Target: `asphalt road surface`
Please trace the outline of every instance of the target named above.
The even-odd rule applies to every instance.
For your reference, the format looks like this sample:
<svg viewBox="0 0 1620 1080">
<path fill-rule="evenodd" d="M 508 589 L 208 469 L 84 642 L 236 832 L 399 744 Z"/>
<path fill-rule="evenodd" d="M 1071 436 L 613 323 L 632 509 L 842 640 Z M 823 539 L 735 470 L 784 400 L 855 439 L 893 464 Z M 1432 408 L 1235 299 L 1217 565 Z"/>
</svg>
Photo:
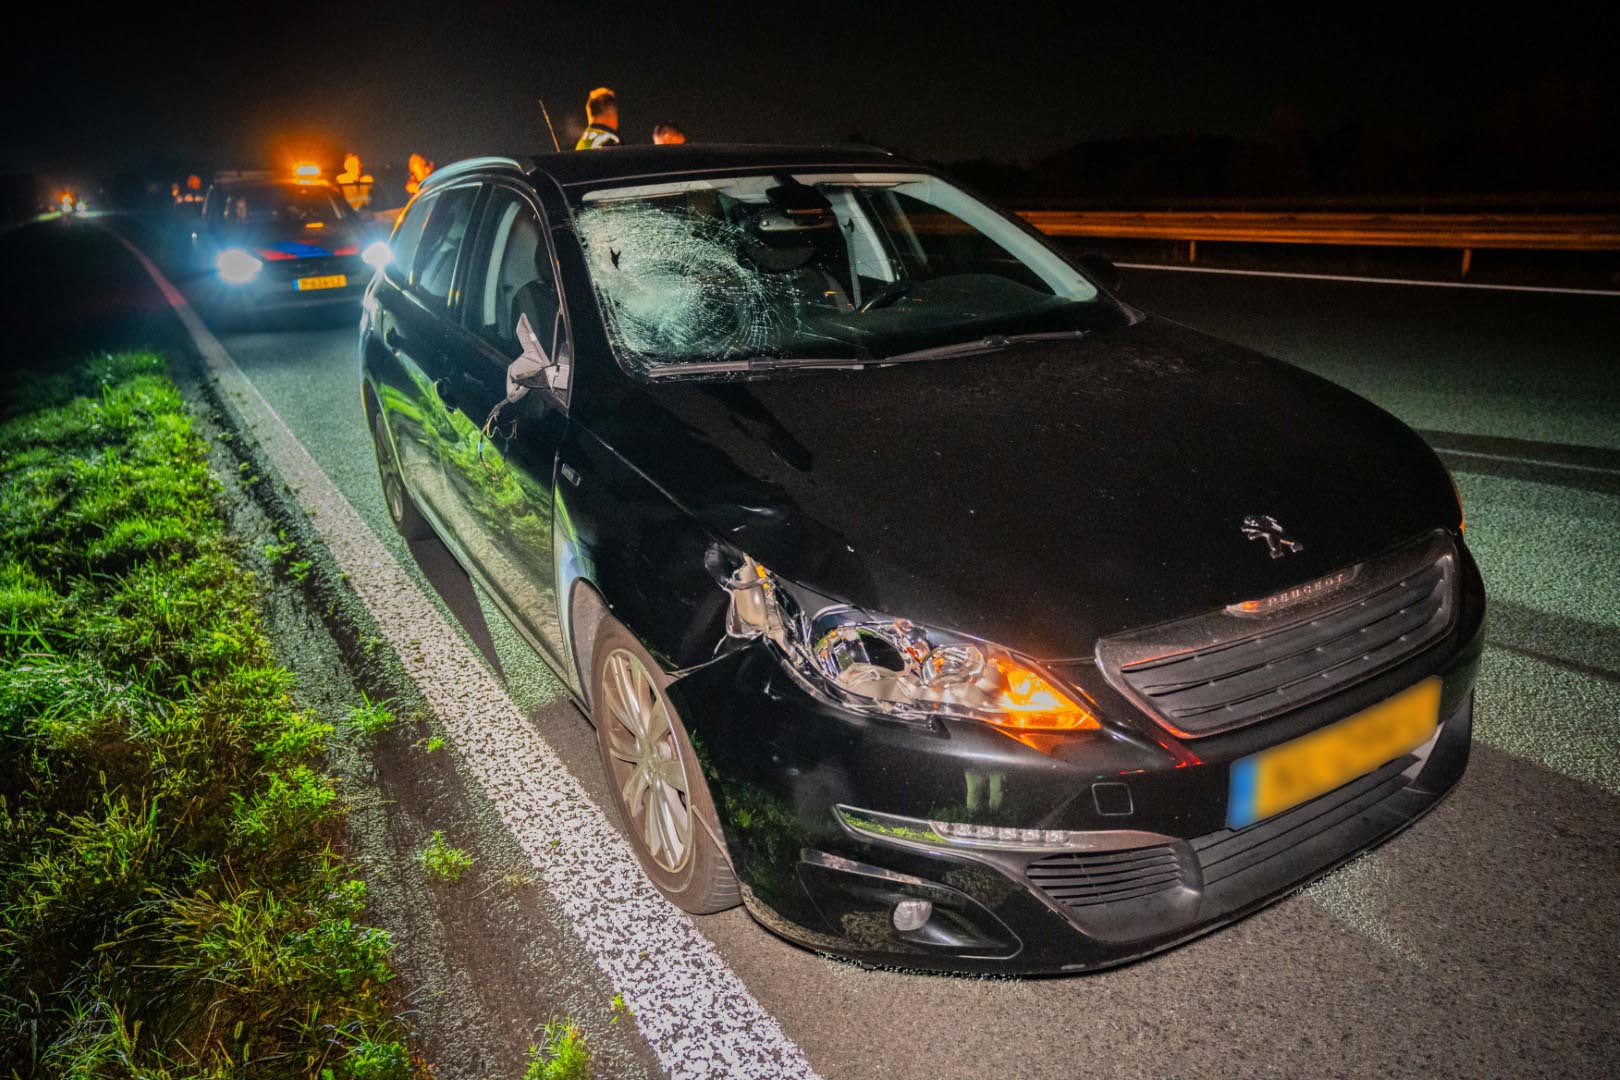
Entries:
<svg viewBox="0 0 1620 1080">
<path fill-rule="evenodd" d="M 875 971 L 826 959 L 777 939 L 738 909 L 692 922 L 821 1077 L 1401 1075 L 1612 1075 L 1620 1055 L 1620 550 L 1620 299 L 1136 271 L 1128 272 L 1124 295 L 1144 308 L 1304 366 L 1369 397 L 1424 433 L 1456 472 L 1465 504 L 1468 540 L 1482 567 L 1492 603 L 1469 771 L 1452 795 L 1417 826 L 1310 887 L 1250 918 L 1160 956 L 1097 975 L 1019 980 L 962 978 Z M 588 725 L 496 611 L 440 554 L 400 540 L 386 518 L 358 393 L 353 312 L 257 327 L 215 328 L 224 348 L 398 565 L 455 627 L 598 806 L 609 807 Z M 94 288 L 130 288 L 130 267 L 97 270 Z"/>
</svg>

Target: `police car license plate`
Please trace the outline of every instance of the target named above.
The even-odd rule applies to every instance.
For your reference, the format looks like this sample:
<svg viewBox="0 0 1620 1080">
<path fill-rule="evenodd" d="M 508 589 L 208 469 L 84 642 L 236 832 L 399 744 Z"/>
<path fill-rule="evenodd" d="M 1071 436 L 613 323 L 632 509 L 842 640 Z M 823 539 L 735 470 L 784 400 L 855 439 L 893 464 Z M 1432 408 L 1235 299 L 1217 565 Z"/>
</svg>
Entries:
<svg viewBox="0 0 1620 1080">
<path fill-rule="evenodd" d="M 344 287 L 347 283 L 347 275 L 336 275 L 316 276 L 296 279 L 296 288 L 300 291 L 304 291 Z"/>
<path fill-rule="evenodd" d="M 1231 769 L 1227 822 L 1228 828 L 1242 828 L 1333 790 L 1427 743 L 1437 727 L 1442 679 L 1433 676 L 1399 694 L 1329 726 L 1237 761 Z"/>
</svg>

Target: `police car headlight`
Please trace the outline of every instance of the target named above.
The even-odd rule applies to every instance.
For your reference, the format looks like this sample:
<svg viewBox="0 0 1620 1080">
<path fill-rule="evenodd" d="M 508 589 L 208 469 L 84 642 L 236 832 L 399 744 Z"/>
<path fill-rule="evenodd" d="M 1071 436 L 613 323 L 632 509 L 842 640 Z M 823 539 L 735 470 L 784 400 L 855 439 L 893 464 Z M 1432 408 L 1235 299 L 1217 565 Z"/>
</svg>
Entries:
<svg viewBox="0 0 1620 1080">
<path fill-rule="evenodd" d="M 247 283 L 254 278 L 263 265 L 261 260 L 238 248 L 229 248 L 219 253 L 215 260 L 216 271 L 221 279 L 228 284 L 239 285 Z"/>
<path fill-rule="evenodd" d="M 378 240 L 367 246 L 362 253 L 362 258 L 365 263 L 375 269 L 381 269 L 391 261 L 391 251 L 387 242 Z"/>
</svg>

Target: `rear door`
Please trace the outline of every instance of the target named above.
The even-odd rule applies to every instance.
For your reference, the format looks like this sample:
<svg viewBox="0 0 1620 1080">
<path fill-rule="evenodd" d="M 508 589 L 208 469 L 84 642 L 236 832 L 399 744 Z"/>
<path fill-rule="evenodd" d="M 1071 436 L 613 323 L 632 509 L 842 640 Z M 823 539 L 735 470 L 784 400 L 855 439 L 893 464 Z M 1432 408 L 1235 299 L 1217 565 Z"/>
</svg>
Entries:
<svg viewBox="0 0 1620 1080">
<path fill-rule="evenodd" d="M 554 373 L 571 367 L 570 338 L 558 291 L 556 271 L 544 215 L 532 193 L 517 183 L 494 183 L 482 201 L 476 242 L 471 245 L 447 379 L 456 388 L 458 441 L 445 457 L 448 494 L 454 501 L 455 530 L 468 557 L 510 617 L 559 671 L 564 671 L 553 540 L 553 466 L 567 423 L 567 381 Z M 553 366 L 553 377 L 520 388 L 508 379 L 511 370 Z"/>
</svg>

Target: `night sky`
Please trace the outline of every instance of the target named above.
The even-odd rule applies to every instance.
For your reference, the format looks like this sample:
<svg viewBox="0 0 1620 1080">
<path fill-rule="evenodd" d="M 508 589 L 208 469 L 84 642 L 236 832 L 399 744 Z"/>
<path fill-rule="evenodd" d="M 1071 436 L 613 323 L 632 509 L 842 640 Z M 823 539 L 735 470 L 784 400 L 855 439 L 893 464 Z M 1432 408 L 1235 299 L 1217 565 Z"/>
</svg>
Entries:
<svg viewBox="0 0 1620 1080">
<path fill-rule="evenodd" d="M 476 152 L 535 152 L 548 142 L 535 98 L 544 95 L 565 144 L 582 123 L 584 94 L 599 83 L 617 89 L 625 141 L 646 143 L 656 122 L 675 121 L 695 140 L 821 142 L 855 135 L 930 159 L 1029 158 L 1094 138 L 1199 132 L 1250 138 L 1285 125 L 1321 131 L 1350 123 L 1411 137 L 1474 137 L 1498 124 L 1531 124 L 1575 154 L 1584 140 L 1617 137 L 1616 21 L 1597 25 L 1541 5 L 1500 27 L 1466 16 L 1349 4 L 1324 15 L 1321 5 L 1074 5 L 1058 8 L 1003 3 L 962 11 L 899 3 L 624 6 L 611 4 L 437 5 L 422 14 L 404 4 L 250 1 L 191 10 L 170 6 L 102 21 L 88 8 L 52 29 L 47 14 L 72 7 L 37 8 L 9 50 L 0 170 L 80 182 L 164 157 L 218 167 L 268 165 L 296 149 L 357 149 L 372 168 L 419 150 L 442 163 Z"/>
</svg>

